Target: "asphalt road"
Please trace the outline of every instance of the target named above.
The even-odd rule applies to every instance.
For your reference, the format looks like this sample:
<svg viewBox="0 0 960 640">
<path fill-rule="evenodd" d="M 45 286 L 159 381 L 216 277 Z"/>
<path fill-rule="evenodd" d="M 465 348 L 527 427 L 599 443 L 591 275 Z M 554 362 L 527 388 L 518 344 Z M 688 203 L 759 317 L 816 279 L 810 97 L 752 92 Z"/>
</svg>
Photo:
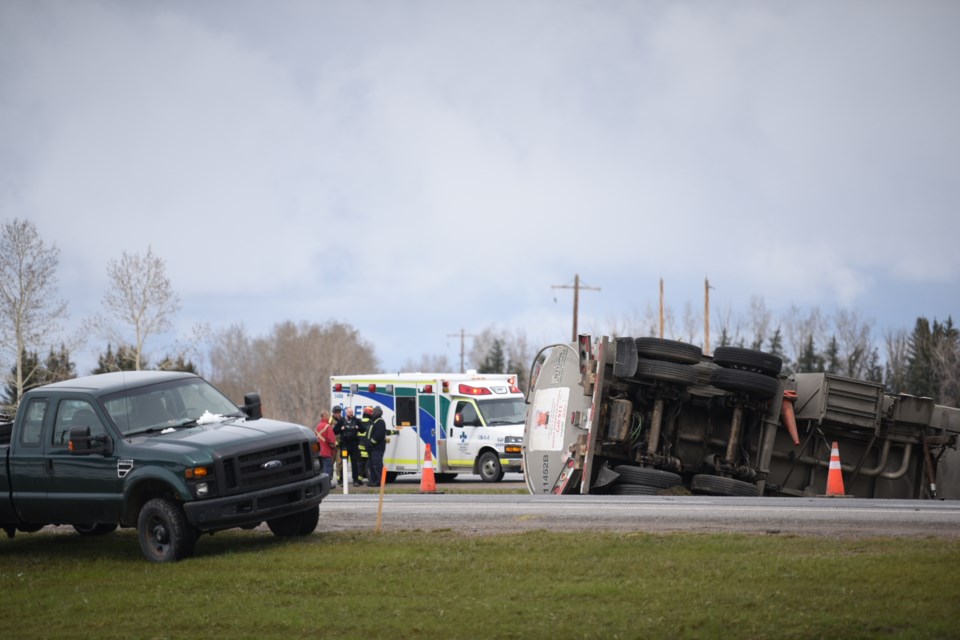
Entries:
<svg viewBox="0 0 960 640">
<path fill-rule="evenodd" d="M 847 536 L 928 536 L 960 538 L 960 501 L 912 501 L 839 498 L 745 498 L 694 496 L 547 496 L 540 495 L 447 493 L 437 494 L 393 493 L 387 491 L 381 507 L 379 493 L 330 494 L 321 506 L 320 531 L 375 530 L 378 508 L 382 508 L 381 530 L 452 530 L 468 534 L 479 534 L 536 530 L 572 531 L 593 530 L 659 532 L 735 532 L 772 535 L 785 534 Z M 468 483 L 458 480 L 456 485 L 461 491 Z M 440 491 L 450 485 L 437 485 Z"/>
</svg>

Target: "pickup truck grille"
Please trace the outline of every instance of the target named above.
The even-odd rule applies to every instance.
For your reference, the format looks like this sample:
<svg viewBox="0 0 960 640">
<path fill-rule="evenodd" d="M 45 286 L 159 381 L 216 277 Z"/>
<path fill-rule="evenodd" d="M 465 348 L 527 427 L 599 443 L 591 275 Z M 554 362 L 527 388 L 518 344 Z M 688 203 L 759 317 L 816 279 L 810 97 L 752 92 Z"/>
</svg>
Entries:
<svg viewBox="0 0 960 640">
<path fill-rule="evenodd" d="M 311 476 L 313 469 L 309 443 L 297 442 L 284 445 L 242 453 L 222 458 L 219 465 L 222 470 L 224 493 L 229 495 L 259 490 L 287 483 Z"/>
</svg>

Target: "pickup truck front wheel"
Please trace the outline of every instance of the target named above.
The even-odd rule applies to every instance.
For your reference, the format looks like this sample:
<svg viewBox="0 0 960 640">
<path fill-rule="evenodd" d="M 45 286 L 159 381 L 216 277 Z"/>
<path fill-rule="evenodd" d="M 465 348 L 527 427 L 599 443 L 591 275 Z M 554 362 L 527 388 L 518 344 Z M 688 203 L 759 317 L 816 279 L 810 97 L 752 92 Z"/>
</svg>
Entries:
<svg viewBox="0 0 960 640">
<path fill-rule="evenodd" d="M 141 509 L 138 520 L 138 532 L 141 549 L 147 559 L 156 562 L 172 562 L 188 557 L 193 553 L 196 540 L 196 535 L 191 529 L 180 506 L 165 498 L 155 498 L 148 501 Z"/>
<path fill-rule="evenodd" d="M 271 520 L 267 520 L 267 526 L 273 534 L 279 537 L 284 537 L 305 536 L 311 534 L 317 527 L 319 520 L 319 506 L 314 506 L 307 510 Z"/>
</svg>

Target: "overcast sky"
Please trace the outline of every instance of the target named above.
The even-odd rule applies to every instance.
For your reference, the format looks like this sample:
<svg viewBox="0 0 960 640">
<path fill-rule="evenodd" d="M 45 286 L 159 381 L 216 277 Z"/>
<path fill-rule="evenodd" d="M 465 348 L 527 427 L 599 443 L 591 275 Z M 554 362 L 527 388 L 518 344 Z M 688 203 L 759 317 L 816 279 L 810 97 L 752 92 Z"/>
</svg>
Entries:
<svg viewBox="0 0 960 640">
<path fill-rule="evenodd" d="M 153 247 L 184 304 L 176 320 L 181 334 L 200 321 L 218 329 L 240 322 L 255 336 L 282 321 L 346 321 L 373 345 L 385 371 L 429 353 L 459 361 L 457 331 L 477 332 L 491 325 L 522 331 L 536 344 L 569 339 L 572 309 L 573 278 L 602 290 L 580 293 L 580 328 L 596 332 L 657 302 L 661 276 L 669 306 L 702 308 L 704 277 L 710 277 L 712 309 L 746 313 L 751 297 L 760 296 L 771 310 L 849 308 L 881 328 L 912 328 L 916 317 L 960 317 L 960 2 L 903 2 L 403 1 L 190 1 L 0 0 L 0 219 L 27 218 L 61 253 L 60 292 L 70 305 L 69 330 L 102 308 L 108 261 Z M 90 343 L 77 357 L 84 374 L 102 345 Z M 149 344 L 158 359 L 170 337 Z"/>
</svg>

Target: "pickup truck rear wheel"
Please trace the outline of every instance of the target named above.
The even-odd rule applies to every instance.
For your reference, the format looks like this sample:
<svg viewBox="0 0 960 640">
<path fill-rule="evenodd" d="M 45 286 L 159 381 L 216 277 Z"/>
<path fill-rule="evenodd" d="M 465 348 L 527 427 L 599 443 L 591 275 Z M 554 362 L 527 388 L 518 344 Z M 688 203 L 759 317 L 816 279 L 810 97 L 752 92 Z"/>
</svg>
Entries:
<svg viewBox="0 0 960 640">
<path fill-rule="evenodd" d="M 311 534 L 316 528 L 319 522 L 319 506 L 315 506 L 304 511 L 271 520 L 267 520 L 267 526 L 273 534 L 279 537 L 284 537 L 305 536 Z"/>
<path fill-rule="evenodd" d="M 107 534 L 113 532 L 117 527 L 117 523 L 95 523 L 91 524 L 77 524 L 73 525 L 76 532 L 83 536 L 98 536 Z"/>
<path fill-rule="evenodd" d="M 140 512 L 138 519 L 138 533 L 141 550 L 148 559 L 155 562 L 173 562 L 190 556 L 193 552 L 197 536 L 188 523 L 182 510 L 178 505 L 166 498 L 155 498 L 146 502 Z"/>
<path fill-rule="evenodd" d="M 479 474 L 483 482 L 499 482 L 504 477 L 505 473 L 502 469 L 498 456 L 493 452 L 487 451 L 480 456 L 478 464 L 479 470 Z"/>
</svg>

